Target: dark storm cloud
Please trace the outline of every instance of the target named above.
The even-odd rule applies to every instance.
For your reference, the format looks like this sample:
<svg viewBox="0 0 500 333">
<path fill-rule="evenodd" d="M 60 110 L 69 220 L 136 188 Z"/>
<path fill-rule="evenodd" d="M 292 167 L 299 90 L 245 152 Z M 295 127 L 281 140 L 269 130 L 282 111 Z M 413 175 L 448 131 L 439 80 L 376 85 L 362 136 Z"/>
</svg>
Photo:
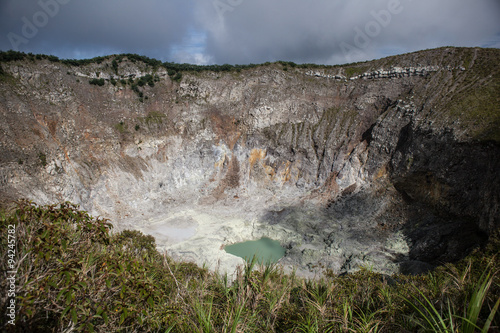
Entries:
<svg viewBox="0 0 500 333">
<path fill-rule="evenodd" d="M 376 58 L 394 52 L 405 52 L 447 45 L 466 46 L 482 46 L 490 38 L 500 31 L 500 1 L 496 0 L 369 0 L 351 0 L 347 1 L 315 0 L 306 1 L 302 0 L 215 0 L 216 8 L 211 10 L 209 5 L 199 14 L 204 20 L 210 32 L 207 41 L 207 49 L 216 62 L 259 62 L 271 60 L 288 60 L 303 62 L 335 63 Z"/>
<path fill-rule="evenodd" d="M 377 58 L 388 55 L 448 45 L 500 47 L 500 1 L 495 0 L 263 0 L 12 0 L 0 0 L 0 49 L 4 50 L 16 48 L 25 52 L 54 54 L 66 58 L 81 58 L 114 53 L 133 52 L 168 61 L 206 63 L 256 63 L 279 60 L 333 64 Z M 30 23 L 37 31 L 30 30 Z"/>
<path fill-rule="evenodd" d="M 49 53 L 64 57 L 91 56 L 119 52 L 128 52 L 141 53 L 152 57 L 167 58 L 171 46 L 182 41 L 188 29 L 193 23 L 193 3 L 189 0 L 172 0 L 168 1 L 158 0 L 36 0 L 5 0 L 0 4 L 1 19 L 0 28 L 1 34 L 0 49 L 15 49 L 15 45 L 20 51 Z M 34 25 L 38 33 L 26 35 L 28 28 L 23 31 L 27 21 Z M 9 38 L 9 33 L 17 34 L 23 40 L 17 45 L 12 43 L 13 38 Z M 45 15 L 49 18 L 47 23 L 43 26 L 43 12 L 51 14 L 50 9 L 54 15 Z"/>
</svg>

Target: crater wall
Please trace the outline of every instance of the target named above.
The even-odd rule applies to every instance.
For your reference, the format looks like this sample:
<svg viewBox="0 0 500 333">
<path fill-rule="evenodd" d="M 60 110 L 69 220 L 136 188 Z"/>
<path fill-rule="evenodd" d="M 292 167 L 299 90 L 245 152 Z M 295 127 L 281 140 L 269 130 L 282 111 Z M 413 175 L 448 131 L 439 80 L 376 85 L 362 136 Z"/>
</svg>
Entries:
<svg viewBox="0 0 500 333">
<path fill-rule="evenodd" d="M 1 148 L 0 159 L 0 194 L 3 203 L 23 197 L 41 204 L 68 200 L 80 204 L 84 210 L 110 219 L 117 229 L 134 228 L 153 233 L 188 219 L 198 234 L 182 242 L 166 241 L 158 245 L 181 259 L 228 269 L 242 263 L 223 252 L 223 245 L 267 235 L 279 240 L 288 250 L 282 262 L 308 275 L 325 268 L 339 274 L 368 264 L 386 273 L 404 269 L 414 273 L 445 261 L 458 259 L 487 240 L 489 233 L 500 226 L 498 120 L 499 50 L 442 48 L 360 64 L 325 68 L 316 74 L 308 68 L 296 67 L 284 69 L 280 62 L 239 71 L 184 73 L 181 82 L 172 81 L 166 72 L 124 59 L 116 73 L 109 67 L 113 57 L 101 63 L 77 67 L 48 61 L 14 61 L 2 63 L 3 73 L 0 79 Z M 132 86 L 147 73 L 156 79 L 152 85 Z M 89 84 L 88 78 L 105 78 L 103 87 Z M 424 68 L 401 76 L 404 68 Z M 470 101 L 471 94 L 484 103 Z"/>
</svg>

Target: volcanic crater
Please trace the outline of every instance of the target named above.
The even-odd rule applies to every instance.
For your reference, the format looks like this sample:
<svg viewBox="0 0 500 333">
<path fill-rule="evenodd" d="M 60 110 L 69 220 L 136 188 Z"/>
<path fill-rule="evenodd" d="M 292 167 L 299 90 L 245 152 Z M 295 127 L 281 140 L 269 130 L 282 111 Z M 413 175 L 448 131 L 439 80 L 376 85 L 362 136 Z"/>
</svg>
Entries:
<svg viewBox="0 0 500 333">
<path fill-rule="evenodd" d="M 129 55 L 111 56 L 81 63 L 48 59 L 30 59 L 28 55 L 2 61 L 0 75 L 0 197 L 4 205 L 23 197 L 41 204 L 70 201 L 95 215 L 110 219 L 116 230 L 133 229 L 155 236 L 158 248 L 175 258 L 232 274 L 243 259 L 223 251 L 226 245 L 268 237 L 279 242 L 287 251 L 279 263 L 305 277 L 328 271 L 338 275 L 367 267 L 388 274 L 395 272 L 418 274 L 444 262 L 459 260 L 475 248 L 486 243 L 491 232 L 500 226 L 500 171 L 499 50 L 472 48 L 440 48 L 366 62 L 339 66 L 299 65 L 281 62 L 221 71 L 200 67 L 183 70 L 181 79 L 163 65 Z"/>
</svg>

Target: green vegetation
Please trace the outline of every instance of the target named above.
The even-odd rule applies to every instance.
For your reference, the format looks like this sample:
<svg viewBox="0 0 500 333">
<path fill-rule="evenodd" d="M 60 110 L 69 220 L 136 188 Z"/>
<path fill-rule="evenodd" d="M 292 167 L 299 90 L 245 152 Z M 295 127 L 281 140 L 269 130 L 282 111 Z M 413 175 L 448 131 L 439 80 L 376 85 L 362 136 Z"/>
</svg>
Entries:
<svg viewBox="0 0 500 333">
<path fill-rule="evenodd" d="M 120 133 L 124 133 L 125 132 L 127 127 L 126 126 L 124 122 L 122 121 L 119 122 L 119 123 L 115 125 L 115 129 Z"/>
<path fill-rule="evenodd" d="M 181 72 L 177 72 L 172 78 L 173 81 L 180 82 L 182 78 L 182 74 Z"/>
<path fill-rule="evenodd" d="M 152 87 L 154 87 L 154 79 L 152 75 L 148 74 L 146 76 L 140 77 L 137 83 L 138 86 L 142 87 L 147 84 Z"/>
<path fill-rule="evenodd" d="M 269 264 L 258 268 L 254 259 L 241 268 L 232 283 L 228 278 L 187 263 L 177 262 L 157 252 L 154 239 L 137 231 L 128 231 L 112 234 L 110 221 L 93 218 L 70 203 L 41 207 L 24 200 L 8 213 L 0 215 L 0 232 L 5 236 L 14 225 L 17 246 L 14 261 L 0 260 L 0 270 L 11 270 L 8 265 L 15 263 L 17 271 L 16 318 L 16 330 L 20 332 L 60 332 L 69 330 L 79 332 L 415 332 L 473 332 L 476 326 L 481 333 L 500 326 L 500 319 L 497 313 L 500 294 L 498 253 L 500 246 L 498 234 L 493 236 L 489 247 L 454 265 L 449 264 L 423 276 L 383 276 L 364 269 L 341 278 L 329 274 L 318 280 L 306 280 L 284 272 L 278 265 Z M 7 237 L 1 237 L 1 245 L 4 249 L 8 247 Z M 6 328 L 7 316 L 2 316 L 2 330 Z M 1 279 L 1 288 L 7 290 L 6 279 Z M 4 293 L 1 298 L 4 308 L 7 300 Z"/>
<path fill-rule="evenodd" d="M 466 93 L 462 96 L 458 96 L 449 103 L 450 109 L 450 114 L 464 121 L 466 126 L 475 138 L 482 141 L 493 141 L 500 142 L 500 86 L 498 79 L 496 84 L 492 83 L 488 85 L 478 85 L 468 88 Z"/>
<path fill-rule="evenodd" d="M 62 60 L 57 57 L 52 55 L 34 54 L 30 53 L 26 54 L 26 53 L 11 50 L 7 51 L 0 51 L 0 62 L 4 62 L 26 60 L 34 61 L 37 60 L 48 60 L 52 62 L 60 62 L 67 65 L 76 66 L 88 65 L 89 64 L 96 63 L 100 64 L 105 60 L 109 58 L 109 56 L 103 57 L 97 57 L 90 59 L 86 59 L 80 60 L 70 59 Z"/>
<path fill-rule="evenodd" d="M 288 66 L 293 68 L 297 67 L 297 64 L 293 62 L 282 61 L 278 61 L 282 66 L 286 68 L 287 66 L 288 68 Z"/>
<path fill-rule="evenodd" d="M 101 78 L 101 79 L 94 78 L 94 79 L 89 80 L 89 84 L 93 85 L 104 86 L 105 82 L 105 80 Z"/>
<path fill-rule="evenodd" d="M 447 311 L 441 311 L 436 308 L 433 303 L 424 293 L 417 289 L 423 301 L 414 295 L 414 300 L 407 300 L 408 304 L 417 312 L 421 320 L 418 325 L 427 330 L 431 329 L 436 332 L 456 332 L 459 327 L 463 333 L 474 333 L 478 328 L 481 333 L 488 333 L 493 319 L 497 313 L 500 302 L 500 296 L 491 311 L 482 328 L 477 326 L 479 314 L 481 310 L 487 293 L 491 286 L 493 279 L 490 278 L 491 272 L 486 273 L 488 274 L 483 274 L 472 291 L 472 295 L 468 303 L 468 306 L 464 313 L 456 313 L 456 308 L 450 304 L 449 298 L 447 301 Z"/>
<path fill-rule="evenodd" d="M 111 60 L 111 67 L 115 74 L 118 74 L 118 66 L 125 59 L 134 63 L 141 62 L 148 66 L 155 72 L 161 67 L 165 68 L 171 78 L 177 76 L 173 81 L 180 81 L 183 72 L 193 72 L 197 73 L 202 72 L 239 72 L 245 69 L 249 69 L 261 66 L 268 66 L 273 63 L 268 62 L 261 64 L 232 65 L 228 64 L 218 65 L 195 65 L 185 63 L 181 64 L 170 62 L 162 62 L 159 60 L 135 54 L 126 54 L 114 55 L 77 60 L 75 59 L 66 59 L 62 60 L 55 56 L 51 56 L 38 54 L 36 55 L 13 51 L 0 51 L 0 62 L 18 61 L 27 59 L 32 61 L 37 60 L 48 60 L 52 62 L 59 62 L 66 65 L 78 67 L 93 64 L 100 64 L 107 60 Z M 296 64 L 292 62 L 282 61 L 278 61 L 283 67 L 302 68 L 329 68 L 334 66 L 311 64 Z"/>
<path fill-rule="evenodd" d="M 4 62 L 17 61 L 23 60 L 29 56 L 21 52 L 18 52 L 10 50 L 5 52 L 0 52 L 0 62 Z"/>
<path fill-rule="evenodd" d="M 42 152 L 39 153 L 39 158 L 41 163 L 44 168 L 47 164 L 46 154 L 45 154 Z"/>
<path fill-rule="evenodd" d="M 498 64 L 500 53 L 495 49 L 483 49 L 477 53 L 473 63 L 472 58 L 477 50 L 473 49 L 460 50 L 460 57 L 465 60 L 466 71 L 451 71 L 452 79 L 444 75 L 444 85 L 440 89 L 443 95 L 440 99 L 436 108 L 452 121 L 456 121 L 461 129 L 466 130 L 477 141 L 493 141 L 500 142 L 500 68 Z"/>
<path fill-rule="evenodd" d="M 114 73 L 118 75 L 118 63 L 116 59 L 116 58 L 112 60 L 112 65 L 113 71 L 116 72 Z"/>
<path fill-rule="evenodd" d="M 146 117 L 140 117 L 136 118 L 141 122 L 144 123 L 149 127 L 153 124 L 159 125 L 163 123 L 166 118 L 166 115 L 160 112 L 156 111 L 150 111 L 147 115 Z M 140 125 L 136 125 L 136 130 L 138 130 Z"/>
<path fill-rule="evenodd" d="M 162 67 L 172 72 L 171 76 L 178 72 L 229 72 L 234 71 L 239 72 L 245 69 L 249 69 L 262 66 L 268 66 L 274 63 L 268 62 L 261 64 L 255 64 L 233 65 L 229 64 L 217 65 L 197 65 L 184 63 L 182 64 L 170 62 L 164 62 L 144 56 L 130 53 L 125 54 L 96 57 L 89 59 L 60 59 L 55 56 L 38 54 L 26 53 L 9 50 L 11 51 L 0 51 L 0 62 L 4 62 L 28 59 L 32 61 L 37 60 L 48 60 L 52 62 L 59 62 L 66 65 L 78 67 L 93 64 L 100 64 L 107 60 L 113 59 L 111 62 L 111 67 L 116 74 L 118 74 L 118 66 L 125 58 L 134 63 L 141 62 L 152 68 L 153 72 Z M 279 61 L 274 62 L 280 64 L 284 67 L 301 68 L 305 69 L 322 68 L 329 68 L 338 67 L 338 65 L 322 65 L 309 63 L 303 64 L 298 64 L 288 61 Z"/>
<path fill-rule="evenodd" d="M 120 82 L 123 86 L 124 85 L 130 84 L 131 88 L 138 96 L 140 101 L 143 102 L 144 100 L 149 98 L 143 94 L 145 93 L 139 88 L 143 88 L 146 84 L 151 87 L 155 87 L 155 82 L 158 82 L 160 80 L 158 76 L 149 74 L 146 75 L 137 79 L 137 83 L 135 79 L 131 77 L 127 80 L 121 79 Z M 111 84 L 116 85 L 117 81 L 113 79 L 110 80 Z"/>
<path fill-rule="evenodd" d="M 139 90 L 138 85 L 134 84 L 132 84 L 131 87 L 132 90 L 137 93 L 139 97 L 142 97 L 143 95 L 143 93 Z"/>
<path fill-rule="evenodd" d="M 364 66 L 360 66 L 362 67 L 346 67 L 345 70 L 345 74 L 347 78 L 348 78 L 359 75 L 365 73 L 368 69 L 368 67 Z"/>
</svg>

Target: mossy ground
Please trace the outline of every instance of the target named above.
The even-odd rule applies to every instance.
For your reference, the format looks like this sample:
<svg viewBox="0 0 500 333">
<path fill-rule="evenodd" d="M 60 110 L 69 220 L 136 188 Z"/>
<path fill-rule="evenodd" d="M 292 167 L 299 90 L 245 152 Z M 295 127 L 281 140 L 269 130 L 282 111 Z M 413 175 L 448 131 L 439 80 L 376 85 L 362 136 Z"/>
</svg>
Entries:
<svg viewBox="0 0 500 333">
<path fill-rule="evenodd" d="M 448 112 L 451 118 L 460 122 L 460 127 L 470 132 L 471 138 L 481 141 L 493 141 L 500 142 L 500 78 L 499 55 L 498 50 L 490 50 L 484 49 L 474 55 L 474 49 L 464 49 L 461 56 L 464 60 L 462 65 L 467 69 L 463 72 L 455 70 L 453 73 L 453 80 L 455 84 L 453 91 L 445 98 L 442 107 L 445 112 Z"/>
<path fill-rule="evenodd" d="M 500 327 L 500 317 L 491 314 L 500 297 L 498 252 L 500 243 L 497 235 L 493 235 L 489 246 L 454 265 L 448 264 L 428 274 L 419 276 L 384 276 L 365 269 L 350 275 L 340 277 L 327 273 L 319 280 L 305 280 L 284 272 L 277 264 L 254 268 L 254 261 L 241 268 L 233 282 L 229 282 L 227 278 L 189 263 L 176 262 L 167 256 L 156 251 L 154 238 L 133 230 L 110 234 L 111 226 L 107 220 L 93 218 L 70 203 L 41 207 L 28 202 L 20 202 L 15 210 L 1 215 L 0 228 L 3 236 L 15 226 L 16 254 L 13 260 L 17 270 L 16 281 L 16 326 L 8 324 L 2 315 L 2 330 L 22 332 L 61 332 L 65 331 L 100 332 L 414 332 L 421 331 L 460 332 L 466 330 L 468 323 L 462 317 L 473 318 L 471 310 L 480 310 L 474 323 L 482 328 L 491 320 L 490 327 Z M 471 303 L 481 286 L 481 281 L 489 282 L 480 303 Z M 1 268 L 4 275 L 10 270 L 8 260 L 1 260 Z M 437 325 L 424 319 L 428 313 L 441 320 Z M 7 237 L 1 237 L 1 248 L 8 248 Z M 2 308 L 6 309 L 7 294 L 2 292 Z M 6 279 L 2 279 L 2 290 L 6 290 Z M 484 272 L 490 273 L 485 280 Z"/>
</svg>

